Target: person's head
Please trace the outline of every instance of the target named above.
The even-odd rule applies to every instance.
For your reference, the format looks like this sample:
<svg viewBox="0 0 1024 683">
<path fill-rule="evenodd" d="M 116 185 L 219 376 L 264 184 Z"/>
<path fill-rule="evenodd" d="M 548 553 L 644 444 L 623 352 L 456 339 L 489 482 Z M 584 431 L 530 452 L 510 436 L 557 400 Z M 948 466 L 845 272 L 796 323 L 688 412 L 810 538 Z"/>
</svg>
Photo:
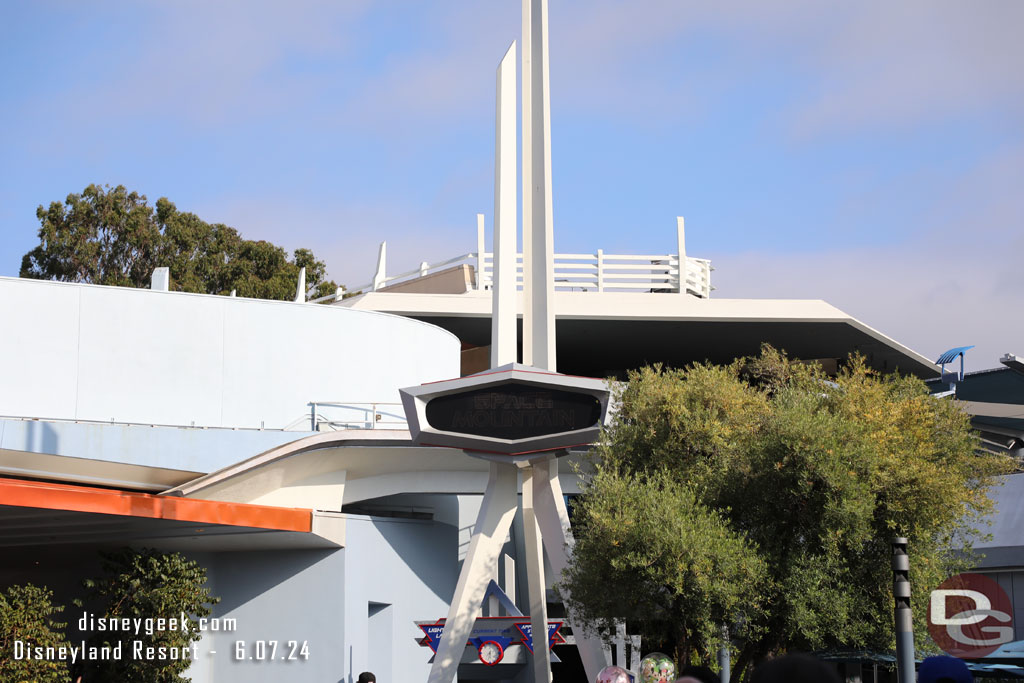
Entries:
<svg viewBox="0 0 1024 683">
<path fill-rule="evenodd" d="M 974 679 L 965 662 L 959 659 L 948 656 L 932 656 L 924 659 L 919 667 L 917 679 L 919 683 L 973 683 Z"/>
<path fill-rule="evenodd" d="M 683 680 L 683 683 L 721 683 L 721 679 L 716 673 L 706 666 L 700 666 L 690 665 L 683 668 L 680 672 L 681 677 L 676 683 Z"/>
<path fill-rule="evenodd" d="M 376 683 L 376 679 L 375 675 L 371 672 L 363 672 L 358 675 L 357 683 Z"/>
<path fill-rule="evenodd" d="M 750 683 L 841 683 L 838 675 L 834 669 L 828 664 L 808 655 L 802 654 L 789 654 L 784 656 L 765 661 L 754 669 Z"/>
</svg>

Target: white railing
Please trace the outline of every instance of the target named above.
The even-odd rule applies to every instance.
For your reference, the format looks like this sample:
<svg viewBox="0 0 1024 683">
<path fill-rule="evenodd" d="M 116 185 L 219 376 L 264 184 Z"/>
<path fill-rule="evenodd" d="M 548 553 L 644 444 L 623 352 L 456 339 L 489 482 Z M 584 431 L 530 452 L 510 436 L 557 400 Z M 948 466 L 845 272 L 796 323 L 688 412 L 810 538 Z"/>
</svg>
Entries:
<svg viewBox="0 0 1024 683">
<path fill-rule="evenodd" d="M 316 401 L 310 403 L 310 413 L 309 422 L 311 431 L 333 431 L 357 429 L 407 429 L 408 425 L 401 403 Z"/>
<path fill-rule="evenodd" d="M 635 255 L 605 254 L 601 249 L 594 254 L 554 254 L 555 289 L 561 291 L 588 291 L 595 292 L 618 291 L 659 292 L 680 293 L 678 259 L 677 255 Z M 439 271 L 463 265 L 473 266 L 474 272 L 474 288 L 478 290 L 490 289 L 493 279 L 493 253 L 484 252 L 482 259 L 478 253 L 469 253 L 435 264 L 422 263 L 418 269 L 395 275 L 378 277 L 372 282 L 316 299 L 313 303 L 327 302 L 342 299 L 348 292 L 352 294 L 378 290 L 393 285 L 414 280 Z M 712 269 L 710 260 L 686 257 L 686 293 L 701 298 L 710 298 Z M 517 254 L 517 288 L 522 289 L 522 254 Z"/>
<path fill-rule="evenodd" d="M 462 255 L 440 262 L 433 264 L 422 262 L 419 268 L 395 275 L 388 276 L 384 275 L 384 261 L 386 250 L 386 241 L 380 245 L 380 255 L 378 261 L 378 269 L 373 282 L 349 288 L 339 288 L 336 293 L 309 301 L 314 303 L 330 302 L 340 300 L 345 297 L 370 291 L 374 291 L 392 285 L 413 280 L 434 273 L 464 264 L 472 265 L 476 263 L 476 254 L 471 253 Z"/>
<path fill-rule="evenodd" d="M 630 291 L 680 293 L 679 263 L 677 255 L 637 255 L 605 254 L 601 249 L 594 254 L 554 254 L 555 289 L 562 291 Z M 709 298 L 711 289 L 710 280 L 711 264 L 707 259 L 686 258 L 686 293 L 702 298 Z M 483 253 L 482 266 L 476 266 L 477 278 L 476 289 L 490 289 L 494 273 L 492 253 Z M 521 289 L 523 273 L 521 254 L 517 254 L 517 284 Z"/>
<path fill-rule="evenodd" d="M 620 254 L 606 254 L 600 249 L 595 253 L 573 254 L 554 254 L 554 269 L 555 289 L 560 291 L 684 293 L 701 298 L 710 298 L 712 266 L 709 260 L 685 256 L 685 267 L 681 269 L 679 254 L 630 255 Z M 421 263 L 419 268 L 391 276 L 386 275 L 386 241 L 380 244 L 376 271 L 372 282 L 349 288 L 348 292 L 341 288 L 334 294 L 316 299 L 314 303 L 336 301 L 347 295 L 372 291 L 415 280 L 440 271 L 467 265 L 473 268 L 473 288 L 477 290 L 490 289 L 493 279 L 493 254 L 484 250 L 483 215 L 478 215 L 477 251 L 461 255 L 435 264 Z M 517 288 L 521 289 L 523 278 L 522 254 L 516 254 Z M 680 217 L 677 238 L 680 253 L 685 253 L 682 221 Z"/>
</svg>

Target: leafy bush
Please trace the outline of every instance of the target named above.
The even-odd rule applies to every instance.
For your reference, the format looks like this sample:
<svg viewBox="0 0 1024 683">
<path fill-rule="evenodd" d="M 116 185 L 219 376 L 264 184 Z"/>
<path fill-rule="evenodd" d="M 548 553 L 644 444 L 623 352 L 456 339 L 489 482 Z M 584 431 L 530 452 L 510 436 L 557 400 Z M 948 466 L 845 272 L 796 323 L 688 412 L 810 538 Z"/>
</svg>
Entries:
<svg viewBox="0 0 1024 683">
<path fill-rule="evenodd" d="M 70 679 L 65 662 L 31 658 L 15 659 L 15 643 L 20 642 L 25 647 L 58 647 L 67 646 L 64 631 L 67 623 L 57 622 L 55 616 L 63 610 L 63 606 L 53 604 L 53 593 L 47 588 L 28 584 L 12 586 L 0 593 L 0 683 L 64 683 Z"/>
<path fill-rule="evenodd" d="M 211 615 L 210 606 L 218 602 L 205 586 L 206 572 L 201 566 L 177 553 L 164 553 L 149 549 L 124 549 L 118 552 L 101 554 L 104 575 L 100 578 L 84 581 L 87 603 L 104 605 L 102 618 L 179 619 L 183 613 L 189 617 L 187 628 L 156 630 L 151 634 L 119 631 L 93 632 L 89 645 L 115 647 L 120 643 L 123 656 L 119 659 L 86 661 L 84 680 L 89 681 L 117 681 L 121 683 L 175 683 L 191 681 L 182 675 L 191 663 L 189 652 L 201 635 L 191 618 Z"/>
</svg>

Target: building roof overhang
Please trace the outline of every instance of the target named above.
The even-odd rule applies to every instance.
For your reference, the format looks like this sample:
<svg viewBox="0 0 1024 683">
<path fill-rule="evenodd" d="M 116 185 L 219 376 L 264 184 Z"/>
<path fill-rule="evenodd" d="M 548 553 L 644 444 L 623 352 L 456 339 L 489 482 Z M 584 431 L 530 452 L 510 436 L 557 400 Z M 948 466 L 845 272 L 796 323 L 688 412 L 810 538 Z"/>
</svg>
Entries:
<svg viewBox="0 0 1024 683">
<path fill-rule="evenodd" d="M 347 430 L 322 433 L 302 438 L 168 490 L 164 494 L 223 501 L 249 501 L 264 504 L 304 504 L 319 510 L 341 511 L 342 506 L 399 494 L 483 494 L 487 484 L 489 463 L 458 448 L 414 445 L 408 430 Z M 570 451 L 570 457 L 560 459 L 563 491 L 570 494 L 579 492 L 578 478 L 567 461 L 576 460 Z"/>
<path fill-rule="evenodd" d="M 706 299 L 669 293 L 587 292 L 555 291 L 555 302 L 559 371 L 597 377 L 656 362 L 677 366 L 704 361 L 724 363 L 745 355 L 757 355 L 762 343 L 768 343 L 798 359 L 844 358 L 854 352 L 864 355 L 871 367 L 883 371 L 900 371 L 926 379 L 940 375 L 935 363 L 822 300 Z M 431 294 L 371 292 L 342 301 L 340 305 L 397 314 L 433 323 L 456 334 L 463 342 L 481 346 L 490 344 L 491 292 L 474 291 L 461 294 Z M 519 310 L 521 315 L 523 293 L 519 292 Z"/>
<path fill-rule="evenodd" d="M 314 516 L 312 510 L 220 502 L 39 481 L 0 479 L 0 547 L 13 547 L 64 544 L 87 544 L 103 546 L 143 545 L 165 549 L 203 550 L 335 547 L 339 544 L 314 533 Z"/>
<path fill-rule="evenodd" d="M 160 492 L 171 486 L 192 480 L 203 473 L 182 469 L 175 469 L 105 460 L 0 448 L 0 477 L 54 480 L 77 484 L 156 492 Z"/>
</svg>

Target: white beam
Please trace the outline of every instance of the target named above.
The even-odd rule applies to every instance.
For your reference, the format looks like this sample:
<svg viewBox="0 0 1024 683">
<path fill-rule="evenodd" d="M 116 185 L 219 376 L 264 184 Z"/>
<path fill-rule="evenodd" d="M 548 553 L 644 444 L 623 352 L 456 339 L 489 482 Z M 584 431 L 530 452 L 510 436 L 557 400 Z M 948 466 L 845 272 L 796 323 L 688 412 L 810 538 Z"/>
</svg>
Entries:
<svg viewBox="0 0 1024 683">
<path fill-rule="evenodd" d="M 294 302 L 298 303 L 306 301 L 306 271 L 305 267 L 300 268 Z"/>
<path fill-rule="evenodd" d="M 532 257 L 533 183 L 532 144 L 533 136 L 531 111 L 532 107 L 532 73 L 531 62 L 533 53 L 532 46 L 531 18 L 532 12 L 531 0 L 523 0 L 522 6 L 521 99 L 521 127 L 522 131 L 521 152 L 522 225 L 523 325 L 523 344 L 522 359 L 523 365 L 533 366 L 533 317 L 531 309 L 532 271 Z"/>
<path fill-rule="evenodd" d="M 568 514 L 558 476 L 558 460 L 535 464 L 535 491 L 534 495 L 537 519 L 553 575 L 559 580 L 567 566 L 573 543 Z M 596 634 L 586 634 L 582 623 L 570 613 L 566 619 L 573 631 L 578 649 L 588 680 L 596 680 L 600 670 L 609 664 L 602 642 Z M 567 603 L 569 596 L 564 586 L 560 588 L 564 599 Z"/>
<path fill-rule="evenodd" d="M 680 216 L 677 219 L 677 251 L 679 274 L 679 294 L 687 294 L 687 261 L 685 243 L 685 235 L 684 218 Z"/>
<path fill-rule="evenodd" d="M 483 600 L 489 580 L 496 574 L 498 559 L 516 511 L 518 500 L 516 467 L 510 464 L 492 462 L 487 486 L 468 551 L 461 571 L 442 635 L 429 675 L 428 683 L 452 683 Z"/>
<path fill-rule="evenodd" d="M 552 371 L 556 371 L 555 344 L 553 217 L 551 183 L 549 55 L 547 0 L 523 0 L 524 40 L 523 104 L 524 290 L 528 289 L 524 319 L 530 317 L 530 337 L 524 337 L 524 346 L 529 345 L 532 358 L 528 364 Z M 527 50 L 531 56 L 526 64 Z M 526 248 L 529 240 L 529 254 Z"/>
<path fill-rule="evenodd" d="M 514 603 L 516 602 L 516 589 L 515 560 L 506 553 L 504 556 L 504 573 L 505 579 L 502 588 L 510 600 Z"/>
<path fill-rule="evenodd" d="M 386 241 L 383 241 L 380 245 L 379 249 L 377 265 L 376 271 L 373 279 L 372 288 L 375 291 L 383 286 L 386 278 Z"/>
<path fill-rule="evenodd" d="M 477 250 L 476 261 L 475 286 L 477 290 L 484 290 L 485 248 L 485 228 L 484 215 L 481 213 L 476 214 L 477 224 Z"/>
<path fill-rule="evenodd" d="M 550 653 L 547 632 L 546 582 L 544 574 L 542 536 L 538 523 L 536 511 L 537 487 L 539 479 L 546 479 L 546 468 L 538 468 L 536 463 L 523 467 L 522 499 L 524 536 L 524 548 L 526 557 L 529 604 L 529 613 L 532 631 L 534 683 L 551 683 Z"/>
<path fill-rule="evenodd" d="M 491 329 L 491 367 L 496 367 L 517 361 L 516 300 L 516 255 L 517 250 L 516 181 L 516 43 L 512 42 L 497 69 L 495 176 L 495 201 L 493 233 L 494 245 L 492 295 L 493 299 Z"/>
</svg>

